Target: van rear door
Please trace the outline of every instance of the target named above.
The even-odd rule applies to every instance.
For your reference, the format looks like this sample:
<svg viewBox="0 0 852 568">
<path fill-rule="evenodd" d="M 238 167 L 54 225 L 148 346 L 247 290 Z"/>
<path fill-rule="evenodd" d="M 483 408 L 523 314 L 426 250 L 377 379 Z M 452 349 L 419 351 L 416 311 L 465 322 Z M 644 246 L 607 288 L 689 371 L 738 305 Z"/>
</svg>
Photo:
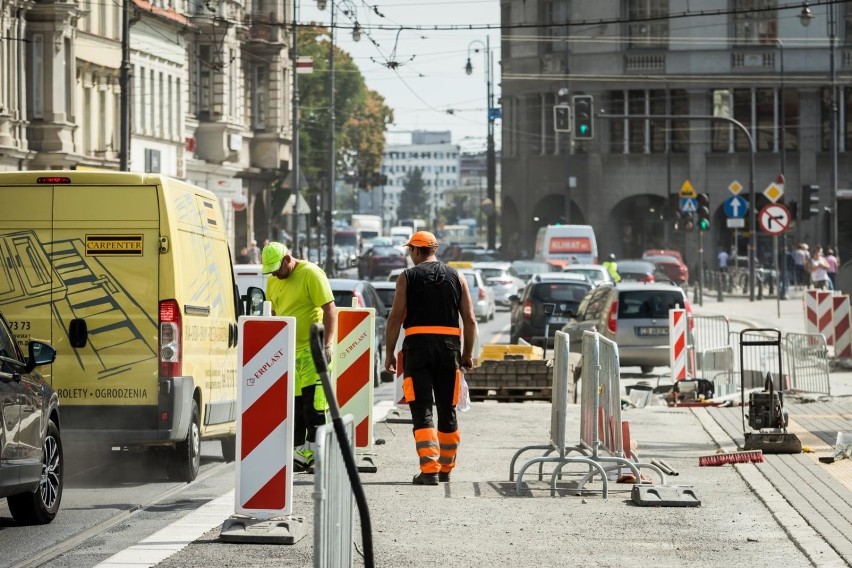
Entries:
<svg viewBox="0 0 852 568">
<path fill-rule="evenodd" d="M 64 425 L 75 430 L 89 430 L 105 436 L 109 430 L 156 430 L 158 393 L 158 302 L 159 216 L 157 187 L 153 185 L 97 186 L 55 185 L 53 194 L 53 238 L 48 251 L 58 280 L 52 291 L 53 320 L 52 341 L 58 353 L 55 365 L 55 385 L 62 400 Z"/>
</svg>

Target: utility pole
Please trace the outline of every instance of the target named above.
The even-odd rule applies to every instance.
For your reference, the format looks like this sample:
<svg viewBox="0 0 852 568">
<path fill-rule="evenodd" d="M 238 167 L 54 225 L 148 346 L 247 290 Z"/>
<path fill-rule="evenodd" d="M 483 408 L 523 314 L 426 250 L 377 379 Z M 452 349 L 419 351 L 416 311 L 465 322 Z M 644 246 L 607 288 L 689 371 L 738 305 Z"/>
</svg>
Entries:
<svg viewBox="0 0 852 568">
<path fill-rule="evenodd" d="M 335 83 L 334 60 L 334 30 L 335 0 L 332 0 L 330 8 L 331 12 L 329 57 L 329 109 L 330 115 L 329 148 L 328 195 L 325 214 L 326 228 L 326 249 L 325 270 L 328 275 L 333 275 L 335 267 L 333 245 L 333 228 L 335 200 L 335 170 L 336 166 L 335 139 Z"/>
<path fill-rule="evenodd" d="M 294 206 L 293 213 L 294 223 L 292 239 L 294 254 L 299 255 L 299 242 L 298 238 L 299 226 L 300 178 L 299 155 L 300 151 L 299 138 L 299 112 L 298 71 L 297 67 L 298 55 L 298 0 L 293 0 L 293 15 L 291 39 L 292 43 L 291 55 L 292 59 L 292 129 L 291 152 L 292 166 L 291 170 L 293 182 L 292 192 L 294 196 Z M 308 232 L 310 223 L 305 222 Z"/>
<path fill-rule="evenodd" d="M 123 0 L 122 19 L 122 56 L 119 81 L 120 93 L 120 171 L 129 171 L 130 159 L 130 61 L 130 17 L 129 12 L 132 0 Z"/>
</svg>

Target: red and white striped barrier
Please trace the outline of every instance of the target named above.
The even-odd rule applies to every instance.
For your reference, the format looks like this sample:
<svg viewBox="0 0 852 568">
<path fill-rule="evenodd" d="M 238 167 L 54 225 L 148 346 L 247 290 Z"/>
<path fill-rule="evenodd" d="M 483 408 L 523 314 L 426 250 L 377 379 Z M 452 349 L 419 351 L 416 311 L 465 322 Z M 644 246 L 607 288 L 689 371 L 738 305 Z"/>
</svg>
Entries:
<svg viewBox="0 0 852 568">
<path fill-rule="evenodd" d="M 835 358 L 839 358 L 848 359 L 852 358 L 852 320 L 850 314 L 850 299 L 848 295 L 840 295 L 832 297 L 833 303 L 833 312 L 832 310 L 834 346 Z"/>
<path fill-rule="evenodd" d="M 805 328 L 807 333 L 816 333 L 825 335 L 827 344 L 833 345 L 834 341 L 832 310 L 833 311 L 832 293 L 828 291 L 808 289 L 804 293 L 805 316 Z"/>
<path fill-rule="evenodd" d="M 292 498 L 293 476 L 292 470 L 294 425 L 293 418 L 295 371 L 295 318 L 248 316 L 239 319 L 239 371 L 235 513 L 259 519 L 288 516 L 292 513 Z"/>
<path fill-rule="evenodd" d="M 341 415 L 352 414 L 355 426 L 355 444 L 356 452 L 371 451 L 373 446 L 373 425 L 372 421 L 373 407 L 375 346 L 375 310 L 371 308 L 338 308 L 336 331 L 333 341 L 334 351 L 332 368 L 336 395 Z"/>
<path fill-rule="evenodd" d="M 670 309 L 669 314 L 670 365 L 672 382 L 687 378 L 687 365 L 688 357 L 687 334 L 687 317 L 685 309 Z"/>
</svg>

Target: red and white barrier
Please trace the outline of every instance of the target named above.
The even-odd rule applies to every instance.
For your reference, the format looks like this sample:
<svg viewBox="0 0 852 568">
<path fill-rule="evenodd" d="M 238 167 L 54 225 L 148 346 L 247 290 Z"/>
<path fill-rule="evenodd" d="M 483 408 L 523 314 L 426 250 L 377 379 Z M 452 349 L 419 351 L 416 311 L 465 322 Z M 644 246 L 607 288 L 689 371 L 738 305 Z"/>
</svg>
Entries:
<svg viewBox="0 0 852 568">
<path fill-rule="evenodd" d="M 332 368 L 336 395 L 341 415 L 352 414 L 355 426 L 355 443 L 356 451 L 371 451 L 373 446 L 373 406 L 375 346 L 375 310 L 371 308 L 338 308 L 336 331 L 333 341 L 334 351 Z"/>
<path fill-rule="evenodd" d="M 294 422 L 293 416 L 295 372 L 295 318 L 248 316 L 239 319 L 239 353 L 236 486 L 235 513 L 259 519 L 288 516 L 292 513 L 292 497 L 293 477 L 292 470 Z"/>
<path fill-rule="evenodd" d="M 805 325 L 806 333 L 816 333 L 825 335 L 827 344 L 834 345 L 833 320 L 833 310 L 832 293 L 828 291 L 809 289 L 804 293 L 805 317 L 806 318 Z"/>
<path fill-rule="evenodd" d="M 848 359 L 852 358 L 852 320 L 850 314 L 850 299 L 848 295 L 840 295 L 832 297 L 833 303 L 832 317 L 833 321 L 833 330 L 835 358 L 839 358 Z"/>
<path fill-rule="evenodd" d="M 686 310 L 682 309 L 670 309 L 669 314 L 670 365 L 672 381 L 682 380 L 687 378 L 688 345 L 687 344 L 687 319 Z"/>
</svg>

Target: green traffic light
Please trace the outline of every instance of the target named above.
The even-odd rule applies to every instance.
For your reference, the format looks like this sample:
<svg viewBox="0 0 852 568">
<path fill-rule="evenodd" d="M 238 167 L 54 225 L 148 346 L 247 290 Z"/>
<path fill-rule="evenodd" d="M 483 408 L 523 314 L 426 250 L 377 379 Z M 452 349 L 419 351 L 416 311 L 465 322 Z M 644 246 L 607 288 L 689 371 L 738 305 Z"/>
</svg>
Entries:
<svg viewBox="0 0 852 568">
<path fill-rule="evenodd" d="M 708 219 L 700 219 L 698 224 L 701 231 L 705 231 L 709 229 L 710 227 L 710 223 Z"/>
<path fill-rule="evenodd" d="M 589 129 L 588 125 L 584 124 L 581 124 L 579 128 L 581 133 L 584 134 L 586 134 L 587 133 Z"/>
</svg>

